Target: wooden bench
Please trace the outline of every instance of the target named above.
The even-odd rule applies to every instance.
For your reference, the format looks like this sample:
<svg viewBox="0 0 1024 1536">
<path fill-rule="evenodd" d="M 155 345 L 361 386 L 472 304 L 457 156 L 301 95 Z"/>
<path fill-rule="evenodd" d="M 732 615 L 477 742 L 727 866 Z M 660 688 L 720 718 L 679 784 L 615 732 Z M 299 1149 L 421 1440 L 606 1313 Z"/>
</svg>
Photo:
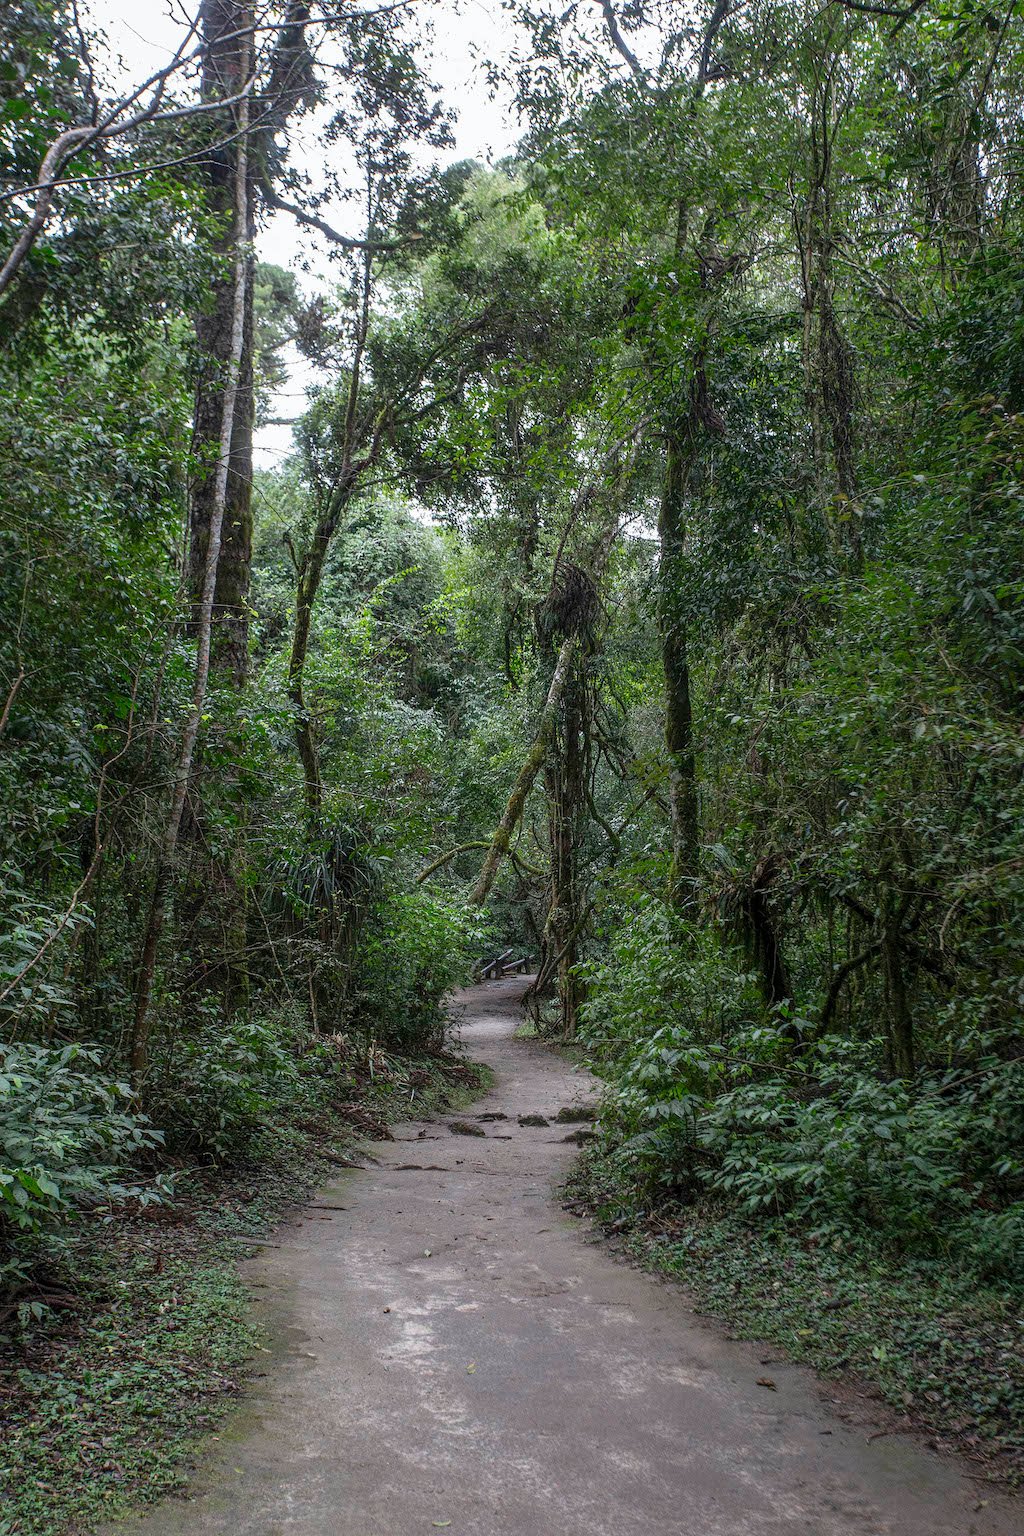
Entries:
<svg viewBox="0 0 1024 1536">
<path fill-rule="evenodd" d="M 502 974 L 502 967 L 510 958 L 514 952 L 513 948 L 508 948 L 500 953 L 487 963 L 480 966 L 477 972 L 478 979 L 483 980 L 491 978 L 497 979 Z"/>
<path fill-rule="evenodd" d="M 517 959 L 513 959 L 515 952 L 513 948 L 507 948 L 489 961 L 479 960 L 473 971 L 477 980 L 500 979 L 516 974 L 529 972 L 533 958 L 531 954 L 522 955 Z"/>
<path fill-rule="evenodd" d="M 503 977 L 519 973 L 529 973 L 532 957 L 529 955 L 525 955 L 519 959 L 502 964 L 501 975 Z"/>
</svg>

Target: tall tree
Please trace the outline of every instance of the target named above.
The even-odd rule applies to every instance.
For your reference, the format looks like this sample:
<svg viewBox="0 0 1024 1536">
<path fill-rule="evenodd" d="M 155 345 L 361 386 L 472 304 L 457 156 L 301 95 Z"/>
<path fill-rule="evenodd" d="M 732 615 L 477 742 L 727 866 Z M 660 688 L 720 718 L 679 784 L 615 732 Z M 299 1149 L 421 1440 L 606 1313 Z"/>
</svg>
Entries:
<svg viewBox="0 0 1024 1536">
<path fill-rule="evenodd" d="M 195 626 L 200 625 L 209 546 L 215 518 L 222 519 L 214 605 L 213 665 L 238 688 L 245 683 L 249 666 L 249 592 L 252 540 L 252 479 L 254 404 L 254 366 L 253 345 L 255 246 L 259 152 L 246 152 L 247 176 L 241 352 L 235 361 L 236 267 L 238 257 L 237 188 L 240 140 L 221 130 L 205 156 L 206 200 L 215 223 L 214 251 L 220 258 L 220 272 L 211 287 L 210 299 L 196 318 L 198 373 L 194 425 L 194 444 L 197 466 L 191 490 L 187 585 Z M 254 12 L 247 0 L 202 0 L 201 23 L 203 42 L 201 94 L 206 104 L 229 100 L 254 83 Z M 227 472 L 227 501 L 221 514 L 217 509 L 225 389 L 233 390 L 232 434 Z M 266 123 L 258 123 L 258 137 L 266 133 Z"/>
<path fill-rule="evenodd" d="M 244 89 L 237 108 L 233 182 L 234 276 L 229 349 L 220 397 L 222 410 L 199 609 L 196 618 L 196 655 L 192 697 L 185 719 L 171 783 L 171 793 L 157 861 L 138 974 L 130 1049 L 130 1067 L 137 1092 L 143 1090 L 148 1069 L 153 995 L 159 946 L 173 879 L 183 815 L 208 688 L 214 623 L 214 610 L 223 525 L 229 504 L 231 463 L 236 411 L 240 394 L 244 402 L 246 332 L 251 320 L 251 266 L 248 143 L 250 100 Z M 244 36 L 239 61 L 239 78 L 248 80 L 251 34 Z"/>
</svg>

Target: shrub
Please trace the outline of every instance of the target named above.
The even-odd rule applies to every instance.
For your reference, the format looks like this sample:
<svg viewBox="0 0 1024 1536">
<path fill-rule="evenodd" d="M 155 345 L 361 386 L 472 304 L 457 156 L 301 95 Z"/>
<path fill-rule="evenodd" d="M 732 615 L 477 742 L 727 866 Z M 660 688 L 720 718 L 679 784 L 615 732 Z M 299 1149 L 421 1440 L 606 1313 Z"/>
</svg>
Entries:
<svg viewBox="0 0 1024 1536">
<path fill-rule="evenodd" d="M 306 1027 L 295 1024 L 286 1013 L 255 1020 L 236 1019 L 226 1023 L 212 1004 L 208 1015 L 176 1037 L 157 1061 L 147 1089 L 147 1101 L 155 1121 L 163 1127 L 172 1150 L 208 1153 L 221 1160 L 242 1149 L 283 1100 L 295 1094 L 299 1074 L 298 1059 Z"/>
<path fill-rule="evenodd" d="M 8 1286 L 22 1275 L 32 1259 L 32 1242 L 83 1210 L 131 1198 L 146 1202 L 163 1198 L 169 1189 L 166 1179 L 140 1182 L 129 1177 L 142 1156 L 159 1145 L 163 1139 L 147 1118 L 131 1110 L 128 1085 L 105 1076 L 99 1051 L 74 1044 L 60 1047 L 22 1044 L 0 1047 L 0 1283 Z"/>
<path fill-rule="evenodd" d="M 581 1039 L 591 1047 L 598 1070 L 610 1084 L 603 1105 L 603 1124 L 641 1181 L 677 1189 L 696 1181 L 697 1123 L 728 1066 L 708 1044 L 749 1028 L 762 1011 L 756 984 L 708 930 L 685 929 L 664 902 L 641 896 L 624 921 L 615 923 L 606 956 L 583 967 L 588 999 L 582 1011 Z"/>
<path fill-rule="evenodd" d="M 1024 1273 L 1024 1162 L 1024 1060 L 1005 1057 L 1006 1040 L 977 1026 L 954 1045 L 943 1069 L 926 1071 L 912 1084 L 884 1077 L 884 1041 L 813 1037 L 812 1027 L 788 1010 L 768 1010 L 735 952 L 712 933 L 686 929 L 660 902 L 646 897 L 616 932 L 606 958 L 586 968 L 590 987 L 583 1028 L 608 1084 L 601 1114 L 607 1142 L 639 1188 L 691 1198 L 703 1190 L 751 1219 L 786 1219 L 820 1232 L 870 1234 L 911 1252 L 945 1253 L 973 1274 L 1012 1280 Z"/>
<path fill-rule="evenodd" d="M 33 961 L 58 929 L 64 915 L 46 903 L 29 899 L 19 887 L 16 874 L 6 867 L 0 870 L 0 988 L 9 994 L 0 1008 L 0 1021 L 6 1033 L 30 1034 L 47 1032 L 55 1016 L 70 1014 L 74 1001 L 69 989 L 53 978 L 45 967 L 33 966 Z M 76 918 L 76 924 L 87 924 L 90 920 L 86 911 Z M 70 937 L 74 924 L 67 923 L 64 936 Z"/>
</svg>

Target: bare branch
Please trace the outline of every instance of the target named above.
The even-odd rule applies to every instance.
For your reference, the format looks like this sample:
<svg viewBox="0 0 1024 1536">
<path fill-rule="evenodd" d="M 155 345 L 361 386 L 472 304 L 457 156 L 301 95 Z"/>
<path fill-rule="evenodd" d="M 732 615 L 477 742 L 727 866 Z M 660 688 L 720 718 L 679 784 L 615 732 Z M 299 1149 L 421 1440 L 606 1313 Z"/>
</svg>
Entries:
<svg viewBox="0 0 1024 1536">
<path fill-rule="evenodd" d="M 123 136 L 138 128 L 231 108 L 251 94 L 256 72 L 237 96 L 160 111 L 170 79 L 201 60 L 206 44 L 202 41 L 191 47 L 200 22 L 198 13 L 187 22 L 186 32 L 170 60 L 100 114 L 97 102 L 93 104 L 92 122 L 71 127 L 59 134 L 44 155 L 35 185 L 11 189 L 0 195 L 0 202 L 36 195 L 36 201 L 31 215 L 0 270 L 0 300 L 14 281 L 51 214 L 56 191 L 66 183 L 62 173 L 68 163 L 100 141 Z M 309 20 L 324 28 L 343 21 L 359 21 L 405 9 L 413 0 L 400 1 L 367 11 L 339 11 Z M 279 22 L 253 23 L 221 36 L 220 43 L 236 40 L 250 47 L 257 33 L 279 31 Z M 312 224 L 338 243 L 353 249 L 363 249 L 361 242 L 351 242 L 321 222 L 290 205 L 282 205 L 303 222 Z M 125 114 L 149 92 L 147 105 L 126 118 Z M 254 120 L 248 127 L 251 135 L 257 125 Z"/>
<path fill-rule="evenodd" d="M 610 40 L 617 51 L 625 61 L 635 75 L 639 76 L 645 73 L 639 61 L 626 42 L 622 34 L 613 5 L 610 0 L 600 0 L 601 7 L 605 20 Z"/>
<path fill-rule="evenodd" d="M 509 852 L 512 835 L 518 824 L 530 790 L 549 752 L 561 699 L 570 677 L 578 646 L 577 638 L 569 637 L 563 642 L 553 674 L 533 745 L 524 762 L 498 825 L 491 840 L 481 871 L 469 897 L 470 906 L 481 907 L 485 905 L 503 857 Z"/>
<path fill-rule="evenodd" d="M 67 130 L 51 145 L 42 162 L 38 184 L 38 195 L 33 212 L 0 271 L 0 298 L 4 294 L 16 277 L 48 219 L 63 168 L 72 158 L 97 142 L 126 134 L 138 127 L 194 116 L 213 109 L 224 109 L 247 100 L 254 84 L 252 77 L 236 96 L 213 103 L 202 103 L 161 113 L 162 84 L 155 90 L 148 106 L 124 121 L 116 121 L 116 111 L 108 115 L 103 124 L 82 126 Z"/>
</svg>

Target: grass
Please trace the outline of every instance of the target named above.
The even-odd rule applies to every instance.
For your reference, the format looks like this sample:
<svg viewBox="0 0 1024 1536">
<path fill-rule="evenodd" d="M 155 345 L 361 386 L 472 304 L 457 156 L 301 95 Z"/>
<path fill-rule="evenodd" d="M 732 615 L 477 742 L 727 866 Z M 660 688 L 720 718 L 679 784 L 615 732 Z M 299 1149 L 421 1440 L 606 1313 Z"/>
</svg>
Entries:
<svg viewBox="0 0 1024 1536">
<path fill-rule="evenodd" d="M 180 1488 L 198 1440 L 216 1427 L 236 1399 L 263 1346 L 236 1263 L 281 1216 L 328 1180 L 344 1153 L 384 1124 L 464 1104 L 487 1088 L 487 1071 L 426 1058 L 362 1083 L 343 1116 L 323 1106 L 296 1119 L 287 1109 L 254 1135 L 230 1171 L 211 1167 L 195 1171 L 177 1204 L 79 1228 L 70 1262 L 66 1248 L 60 1280 L 73 1292 L 74 1304 L 8 1338 L 0 1354 L 0 1536 L 85 1536 L 101 1521 Z"/>
<path fill-rule="evenodd" d="M 983 1475 L 1019 1485 L 1024 1481 L 1024 1294 L 980 1285 L 947 1259 L 915 1259 L 836 1235 L 821 1238 L 780 1221 L 755 1226 L 711 1206 L 646 1210 L 612 1158 L 595 1151 L 580 1158 L 566 1191 L 572 1209 L 590 1214 L 604 1230 L 621 1238 L 628 1254 L 644 1267 L 684 1284 L 701 1310 L 726 1321 L 736 1336 L 767 1341 L 827 1376 L 851 1379 L 874 1390 L 898 1415 L 902 1425 L 928 1435 L 937 1446 L 956 1449 L 974 1459 Z"/>
</svg>

